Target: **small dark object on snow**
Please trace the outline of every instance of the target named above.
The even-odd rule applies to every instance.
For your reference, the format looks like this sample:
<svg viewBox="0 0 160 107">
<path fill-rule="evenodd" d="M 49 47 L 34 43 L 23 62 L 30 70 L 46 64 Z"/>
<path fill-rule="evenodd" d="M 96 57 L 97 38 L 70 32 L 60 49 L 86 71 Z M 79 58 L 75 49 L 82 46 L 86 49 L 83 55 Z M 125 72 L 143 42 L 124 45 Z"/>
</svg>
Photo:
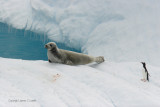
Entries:
<svg viewBox="0 0 160 107">
<path fill-rule="evenodd" d="M 148 81 L 149 81 L 149 76 L 150 76 L 146 67 L 146 63 L 145 62 L 141 62 L 143 66 L 144 69 L 142 70 L 143 78 L 144 79 L 140 79 L 145 82 Z"/>
</svg>

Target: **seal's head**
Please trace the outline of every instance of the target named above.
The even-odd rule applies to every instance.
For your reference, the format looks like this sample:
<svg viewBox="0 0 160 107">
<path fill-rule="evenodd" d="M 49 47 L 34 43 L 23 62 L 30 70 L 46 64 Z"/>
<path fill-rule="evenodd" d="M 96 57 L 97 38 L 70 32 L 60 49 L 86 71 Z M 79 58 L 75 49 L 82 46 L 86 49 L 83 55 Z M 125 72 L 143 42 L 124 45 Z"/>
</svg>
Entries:
<svg viewBox="0 0 160 107">
<path fill-rule="evenodd" d="M 57 45 L 53 42 L 50 42 L 46 44 L 45 47 L 46 49 L 51 51 L 52 50 L 53 51 L 57 49 Z"/>
</svg>

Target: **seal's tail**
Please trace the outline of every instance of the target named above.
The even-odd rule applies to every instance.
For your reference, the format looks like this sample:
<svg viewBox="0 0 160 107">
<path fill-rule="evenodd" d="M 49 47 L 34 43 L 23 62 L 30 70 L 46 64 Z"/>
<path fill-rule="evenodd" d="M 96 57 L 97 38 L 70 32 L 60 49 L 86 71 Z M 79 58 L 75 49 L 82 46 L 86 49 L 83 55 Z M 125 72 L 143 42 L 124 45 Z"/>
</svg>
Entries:
<svg viewBox="0 0 160 107">
<path fill-rule="evenodd" d="M 97 62 L 99 64 L 105 61 L 103 56 L 100 56 L 95 58 L 95 62 Z"/>
</svg>

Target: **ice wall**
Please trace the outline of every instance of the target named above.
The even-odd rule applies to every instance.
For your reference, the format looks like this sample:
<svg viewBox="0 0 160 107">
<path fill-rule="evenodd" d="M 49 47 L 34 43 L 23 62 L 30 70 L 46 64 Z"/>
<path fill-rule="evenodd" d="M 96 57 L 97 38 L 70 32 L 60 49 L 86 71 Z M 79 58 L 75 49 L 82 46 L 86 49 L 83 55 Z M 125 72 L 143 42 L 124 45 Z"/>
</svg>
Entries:
<svg viewBox="0 0 160 107">
<path fill-rule="evenodd" d="M 160 56 L 160 29 L 159 31 L 160 25 L 160 0 L 136 0 L 132 1 L 124 0 L 118 1 L 120 0 L 60 0 L 0 0 L 0 21 L 7 23 L 12 26 L 21 29 L 29 29 L 36 32 L 40 32 L 52 39 L 58 42 L 63 43 L 70 47 L 78 49 L 82 49 L 83 53 L 88 53 L 92 55 L 104 55 L 107 60 L 116 61 L 145 61 L 149 63 L 156 64 L 160 62 L 158 59 Z"/>
<path fill-rule="evenodd" d="M 0 22 L 0 57 L 11 58 L 17 59 L 32 60 L 48 60 L 47 55 L 47 51 L 44 47 L 44 45 L 48 42 L 54 41 L 49 39 L 48 39 L 43 36 L 45 35 L 38 34 L 34 32 L 28 31 L 30 30 L 18 29 L 12 28 L 12 27 Z M 78 52 L 82 52 L 79 50 L 78 50 L 65 46 L 65 44 L 61 43 L 57 43 L 57 46 L 62 49 Z"/>
</svg>

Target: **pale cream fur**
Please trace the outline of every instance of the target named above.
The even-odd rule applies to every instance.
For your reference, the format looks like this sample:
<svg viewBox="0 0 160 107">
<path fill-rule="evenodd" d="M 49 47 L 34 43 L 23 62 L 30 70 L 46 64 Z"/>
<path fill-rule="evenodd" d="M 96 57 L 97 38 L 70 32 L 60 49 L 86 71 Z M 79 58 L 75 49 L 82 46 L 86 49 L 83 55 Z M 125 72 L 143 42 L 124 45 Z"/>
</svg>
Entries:
<svg viewBox="0 0 160 107">
<path fill-rule="evenodd" d="M 95 57 L 84 54 L 71 51 L 64 50 L 62 49 L 58 49 L 57 45 L 53 42 L 50 42 L 46 44 L 45 47 L 47 48 L 48 52 L 47 51 L 48 58 L 51 62 L 60 63 L 70 65 L 81 65 L 88 64 L 94 62 L 100 63 L 104 62 L 104 58 L 103 56 Z M 52 51 L 53 48 L 56 48 L 57 51 L 53 52 Z"/>
</svg>

